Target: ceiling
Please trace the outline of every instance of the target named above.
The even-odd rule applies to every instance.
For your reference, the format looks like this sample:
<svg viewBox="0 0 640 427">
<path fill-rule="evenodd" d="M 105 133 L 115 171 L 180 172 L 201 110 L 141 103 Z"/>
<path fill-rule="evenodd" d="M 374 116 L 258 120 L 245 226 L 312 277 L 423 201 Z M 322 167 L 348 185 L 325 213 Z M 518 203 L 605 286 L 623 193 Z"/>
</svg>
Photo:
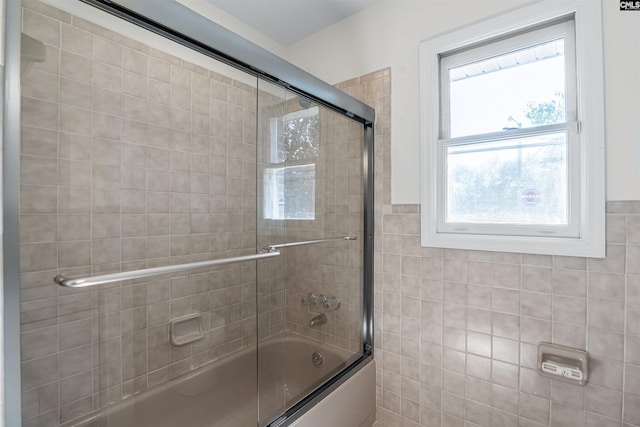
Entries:
<svg viewBox="0 0 640 427">
<path fill-rule="evenodd" d="M 367 8 L 381 0 L 206 0 L 210 3 L 222 9 L 285 47 L 305 38 L 312 34 Z"/>
</svg>

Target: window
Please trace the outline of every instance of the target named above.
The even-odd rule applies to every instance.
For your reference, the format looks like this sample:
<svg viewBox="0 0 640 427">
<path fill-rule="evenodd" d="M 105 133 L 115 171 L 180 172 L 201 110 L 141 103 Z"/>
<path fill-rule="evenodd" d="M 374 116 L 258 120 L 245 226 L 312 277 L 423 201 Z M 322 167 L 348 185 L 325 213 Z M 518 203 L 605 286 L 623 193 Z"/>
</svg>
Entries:
<svg viewBox="0 0 640 427">
<path fill-rule="evenodd" d="M 562 2 L 546 1 L 425 42 L 421 45 L 422 151 L 422 242 L 424 246 L 600 257 L 604 255 L 604 136 L 600 5 L 596 2 Z"/>
<path fill-rule="evenodd" d="M 264 213 L 266 219 L 288 220 L 315 220 L 315 161 L 318 155 L 319 115 L 319 107 L 313 107 L 287 114 L 283 117 L 274 117 L 271 121 L 270 167 L 264 169 Z"/>
<path fill-rule="evenodd" d="M 270 219 L 315 219 L 315 164 L 306 164 L 307 165 L 277 167 L 265 169 L 264 183 L 265 187 L 265 218 Z"/>
</svg>

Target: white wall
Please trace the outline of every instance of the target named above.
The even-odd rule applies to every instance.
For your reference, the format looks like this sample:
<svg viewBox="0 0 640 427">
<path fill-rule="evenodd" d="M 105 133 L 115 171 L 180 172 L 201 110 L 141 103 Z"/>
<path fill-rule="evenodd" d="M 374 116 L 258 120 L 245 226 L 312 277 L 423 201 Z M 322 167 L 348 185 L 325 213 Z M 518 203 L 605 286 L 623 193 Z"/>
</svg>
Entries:
<svg viewBox="0 0 640 427">
<path fill-rule="evenodd" d="M 605 69 L 605 98 L 607 170 L 607 200 L 640 200 L 640 36 L 640 12 L 623 12 L 618 10 L 618 0 L 605 0 L 603 14 Z"/>
<path fill-rule="evenodd" d="M 239 20 L 222 9 L 212 4 L 205 0 L 174 0 L 177 2 L 189 8 L 229 30 L 281 57 L 286 56 L 286 48 L 263 34 L 259 31 Z"/>
<path fill-rule="evenodd" d="M 420 203 L 419 167 L 419 88 L 418 43 L 434 36 L 525 4 L 525 0 L 486 1 L 478 0 L 449 1 L 445 0 L 383 0 L 381 3 L 313 35 L 289 48 L 286 59 L 332 84 L 382 68 L 391 67 L 392 79 L 392 203 Z M 605 89 L 607 118 L 607 200 L 640 199 L 640 103 L 640 12 L 622 12 L 618 10 L 619 0 L 604 0 Z"/>
</svg>

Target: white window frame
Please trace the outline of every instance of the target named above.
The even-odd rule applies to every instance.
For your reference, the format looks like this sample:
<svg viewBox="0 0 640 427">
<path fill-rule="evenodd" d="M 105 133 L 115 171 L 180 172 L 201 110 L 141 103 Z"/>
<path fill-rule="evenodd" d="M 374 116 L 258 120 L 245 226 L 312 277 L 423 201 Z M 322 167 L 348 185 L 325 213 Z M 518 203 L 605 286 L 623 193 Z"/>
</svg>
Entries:
<svg viewBox="0 0 640 427">
<path fill-rule="evenodd" d="M 431 247 L 518 252 L 558 255 L 605 257 L 604 101 L 601 14 L 601 1 L 578 0 L 568 1 L 546 0 L 423 42 L 420 47 L 421 149 L 422 245 Z M 573 187 L 569 194 L 569 227 L 555 227 L 468 224 L 463 227 L 445 224 L 443 220 L 446 207 L 443 184 L 445 171 L 443 148 L 449 136 L 442 122 L 449 119 L 442 112 L 441 96 L 445 96 L 442 81 L 442 63 L 457 56 L 483 54 L 482 49 L 473 49 L 485 45 L 487 52 L 512 38 L 527 37 L 530 32 L 569 19 L 575 26 L 575 85 L 567 84 L 567 124 L 544 126 L 548 130 L 552 128 L 565 129 L 570 134 L 568 141 L 569 182 L 573 181 Z M 490 140 L 526 136 L 527 129 L 485 134 Z M 575 93 L 570 92 L 572 86 L 576 88 Z M 567 74 L 572 74 L 569 67 Z"/>
<path fill-rule="evenodd" d="M 579 221 L 579 209 L 569 208 L 580 204 L 580 191 L 571 191 L 579 187 L 580 177 L 580 164 L 579 160 L 580 140 L 577 130 L 575 62 L 574 20 L 570 19 L 565 21 L 529 31 L 502 40 L 441 57 L 440 61 L 441 103 L 440 138 L 438 142 L 438 178 L 437 199 L 442 207 L 437 213 L 437 231 L 445 233 L 467 233 L 496 235 L 505 234 L 521 236 L 537 236 L 541 235 L 563 237 L 578 237 L 580 232 Z M 447 163 L 446 149 L 457 145 L 508 140 L 558 132 L 564 132 L 567 136 L 567 170 L 568 222 L 566 226 L 552 225 L 482 224 L 446 223 L 445 218 L 448 204 L 446 190 L 447 184 Z M 506 52 L 517 50 L 561 38 L 565 40 L 565 98 L 566 122 L 552 125 L 534 126 L 521 129 L 451 138 L 449 115 L 449 80 L 447 75 L 448 69 L 490 58 Z"/>
</svg>

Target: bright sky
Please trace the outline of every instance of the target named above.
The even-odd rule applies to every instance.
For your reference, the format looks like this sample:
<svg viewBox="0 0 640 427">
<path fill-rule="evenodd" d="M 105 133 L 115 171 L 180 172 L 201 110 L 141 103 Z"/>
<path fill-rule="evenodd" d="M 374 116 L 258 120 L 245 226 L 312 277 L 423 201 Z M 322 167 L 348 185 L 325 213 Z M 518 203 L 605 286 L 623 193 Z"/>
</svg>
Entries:
<svg viewBox="0 0 640 427">
<path fill-rule="evenodd" d="M 529 101 L 542 102 L 552 100 L 556 92 L 564 93 L 565 89 L 564 72 L 564 55 L 559 55 L 551 58 L 452 82 L 450 88 L 451 137 L 500 131 L 508 124 L 507 119 L 511 116 L 525 128 L 531 124 L 525 116 L 526 105 Z"/>
</svg>

